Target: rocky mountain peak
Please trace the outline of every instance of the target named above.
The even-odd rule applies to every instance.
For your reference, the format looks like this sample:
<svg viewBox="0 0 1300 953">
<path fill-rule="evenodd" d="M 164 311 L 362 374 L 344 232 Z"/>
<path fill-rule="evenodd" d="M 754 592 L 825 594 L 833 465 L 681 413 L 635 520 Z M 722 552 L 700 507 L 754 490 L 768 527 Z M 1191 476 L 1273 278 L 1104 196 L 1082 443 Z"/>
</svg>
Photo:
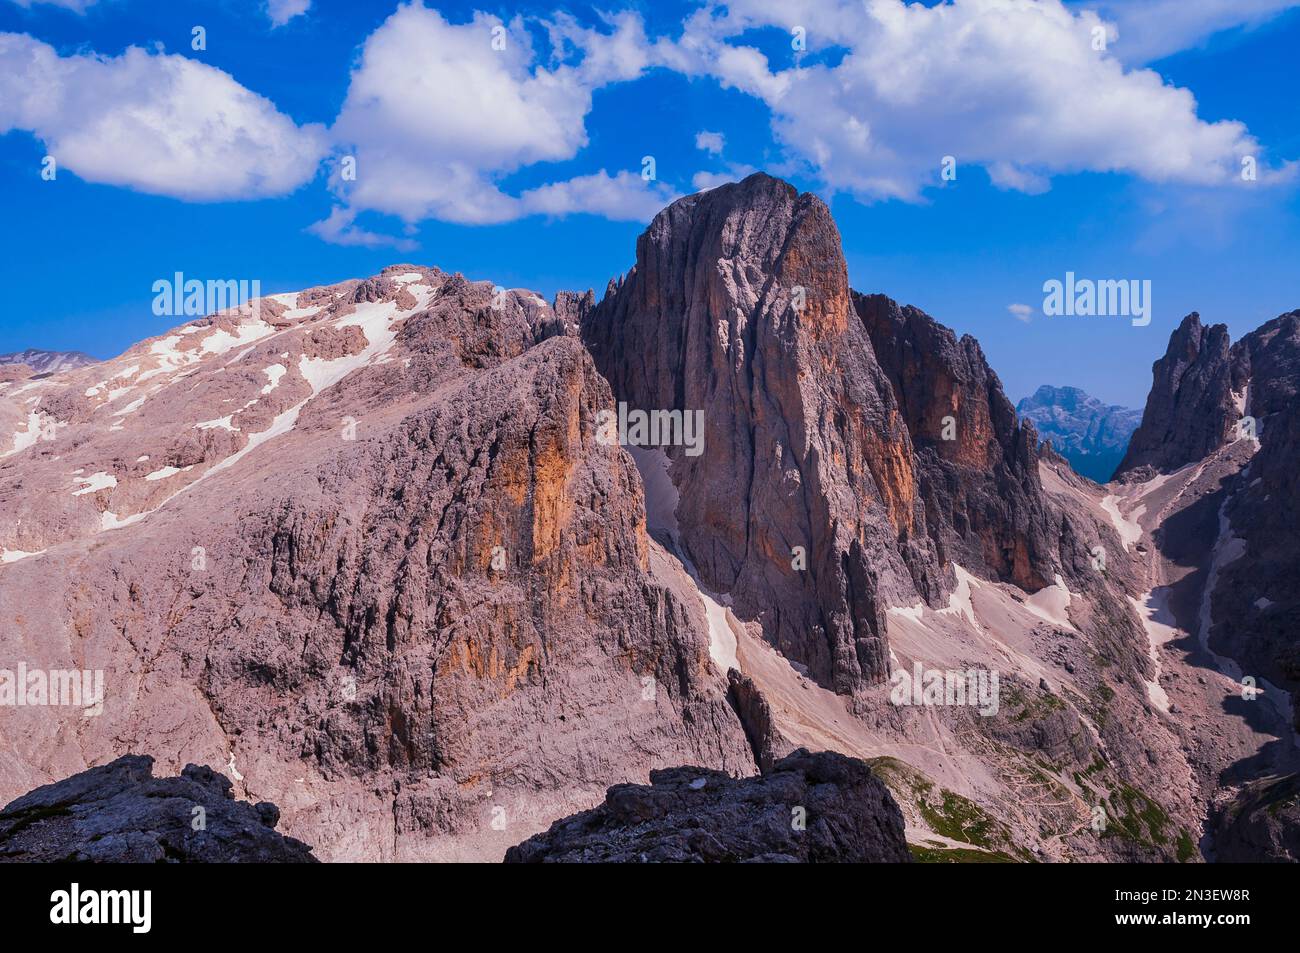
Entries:
<svg viewBox="0 0 1300 953">
<path fill-rule="evenodd" d="M 823 682 L 844 693 L 885 677 L 884 588 L 903 598 L 914 588 L 898 549 L 914 545 L 917 511 L 910 439 L 889 383 L 876 363 L 864 327 L 854 318 L 838 231 L 824 202 L 768 175 L 760 175 L 681 199 L 662 211 L 638 240 L 636 265 L 582 322 L 582 337 L 618 400 L 633 410 L 698 414 L 705 431 L 701 453 L 674 444 L 661 447 L 671 461 L 681 548 L 708 588 L 728 595 L 741 616 L 760 622 L 769 639 Z"/>
<path fill-rule="evenodd" d="M 1187 315 L 1171 335 L 1165 355 L 1153 363 L 1153 383 L 1140 426 L 1134 434 L 1116 475 L 1123 479 L 1139 479 L 1154 473 L 1167 473 L 1200 459 L 1227 443 L 1239 417 L 1244 378 L 1239 364 L 1234 368 L 1227 325 L 1203 325 L 1197 312 Z"/>
</svg>

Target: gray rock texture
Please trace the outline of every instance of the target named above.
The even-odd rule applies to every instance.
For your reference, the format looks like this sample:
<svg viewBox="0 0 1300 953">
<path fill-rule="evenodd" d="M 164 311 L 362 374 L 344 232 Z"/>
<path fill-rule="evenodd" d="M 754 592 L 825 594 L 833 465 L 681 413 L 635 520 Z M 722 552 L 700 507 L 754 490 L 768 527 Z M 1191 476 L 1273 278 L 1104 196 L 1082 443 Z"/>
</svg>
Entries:
<svg viewBox="0 0 1300 953">
<path fill-rule="evenodd" d="M 636 267 L 587 315 L 581 334 L 617 398 L 633 409 L 703 411 L 705 451 L 694 457 L 669 446 L 682 546 L 708 588 L 728 594 L 743 617 L 759 619 L 771 642 L 841 694 L 884 679 L 887 668 L 882 587 L 912 586 L 898 550 L 928 544 L 916 525 L 919 512 L 910 442 L 904 420 L 853 308 L 837 229 L 822 200 L 763 174 L 679 200 L 659 214 L 638 241 Z M 793 568 L 796 547 L 807 553 L 807 571 Z"/>
<path fill-rule="evenodd" d="M 30 348 L 23 351 L 0 354 L 0 365 L 22 365 L 28 367 L 35 375 L 55 374 L 88 366 L 97 363 L 97 359 L 80 351 L 54 351 Z"/>
<path fill-rule="evenodd" d="M 270 802 L 252 804 L 234 799 L 230 780 L 206 766 L 186 765 L 179 777 L 154 778 L 152 757 L 130 755 L 29 792 L 0 810 L 0 862 L 153 863 L 315 863 L 310 846 L 276 831 L 280 810 Z"/>
<path fill-rule="evenodd" d="M 1259 447 L 1235 486 L 1225 512 L 1232 534 L 1245 542 L 1240 557 L 1222 567 L 1213 610 L 1215 629 L 1211 640 L 1225 652 L 1241 660 L 1247 673 L 1265 677 L 1293 691 L 1300 689 L 1300 418 L 1300 310 L 1280 316 L 1242 338 L 1232 349 L 1236 373 L 1248 375 L 1246 415 L 1254 419 Z M 1294 706 L 1295 723 L 1300 726 L 1300 706 Z"/>
<path fill-rule="evenodd" d="M 911 858 L 904 836 L 903 814 L 885 786 L 864 762 L 831 752 L 812 754 L 801 748 L 779 761 L 760 777 L 735 779 L 710 769 L 687 767 L 652 772 L 650 785 L 619 785 L 611 788 L 601 806 L 562 820 L 507 852 L 506 863 L 685 863 L 694 862 L 852 863 L 909 862 Z"/>
<path fill-rule="evenodd" d="M 576 336 L 557 333 L 553 310 L 536 296 L 401 265 L 373 279 L 262 304 L 262 320 L 246 313 L 218 314 L 57 385 L 42 381 L 27 394 L 59 427 L 0 462 L 0 544 L 25 554 L 0 566 L 0 658 L 45 669 L 102 669 L 103 713 L 93 718 L 71 708 L 6 708 L 0 796 L 12 796 L 128 750 L 153 755 L 167 771 L 191 762 L 221 765 L 242 794 L 280 804 L 285 830 L 314 844 L 321 859 L 494 859 L 525 834 L 597 801 L 611 783 L 644 779 L 650 769 L 697 762 L 742 775 L 756 770 L 751 751 L 710 654 L 703 610 L 654 578 L 640 479 L 628 453 L 597 440 L 596 415 L 611 406 L 610 391 Z M 103 379 L 128 392 L 104 400 Z"/>
</svg>

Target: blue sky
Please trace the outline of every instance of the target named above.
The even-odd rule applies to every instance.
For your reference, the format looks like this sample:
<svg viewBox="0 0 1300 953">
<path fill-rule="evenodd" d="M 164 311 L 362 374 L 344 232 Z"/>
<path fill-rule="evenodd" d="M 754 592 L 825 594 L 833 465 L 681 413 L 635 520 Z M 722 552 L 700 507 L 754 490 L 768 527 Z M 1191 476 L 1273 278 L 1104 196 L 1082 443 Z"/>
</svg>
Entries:
<svg viewBox="0 0 1300 953">
<path fill-rule="evenodd" d="M 1239 334 L 1300 305 L 1300 110 L 1295 109 L 1300 12 L 1291 0 L 1197 0 L 1083 3 L 970 0 L 906 8 L 895 0 L 738 0 L 724 8 L 690 4 L 489 4 L 255 0 L 0 0 L 0 275 L 6 288 L 0 352 L 33 346 L 110 356 L 174 322 L 151 314 L 152 282 L 178 271 L 197 278 L 260 278 L 265 294 L 366 275 L 405 260 L 542 292 L 603 286 L 633 263 L 636 236 L 667 199 L 759 168 L 826 197 L 839 223 L 853 287 L 888 294 L 978 338 L 1014 401 L 1042 383 L 1079 385 L 1103 399 L 1140 407 L 1171 329 L 1191 309 Z M 1151 280 L 1154 318 L 1144 329 L 1121 317 L 1045 317 L 1042 283 L 1070 271 L 1087 278 Z M 956 181 L 941 180 L 941 156 L 956 158 Z M 1238 163 L 1249 153 L 1259 176 L 1242 182 Z M 206 50 L 191 49 L 193 26 L 206 30 Z M 46 154 L 58 162 L 53 182 L 40 176 Z M 356 179 L 341 178 L 345 156 L 356 158 Z M 641 178 L 645 155 L 655 157 L 655 180 Z M 1087 48 L 1100 26 L 1105 50 Z M 507 49 L 491 48 L 496 25 Z M 1027 321 L 1008 308 L 1029 305 Z"/>
</svg>

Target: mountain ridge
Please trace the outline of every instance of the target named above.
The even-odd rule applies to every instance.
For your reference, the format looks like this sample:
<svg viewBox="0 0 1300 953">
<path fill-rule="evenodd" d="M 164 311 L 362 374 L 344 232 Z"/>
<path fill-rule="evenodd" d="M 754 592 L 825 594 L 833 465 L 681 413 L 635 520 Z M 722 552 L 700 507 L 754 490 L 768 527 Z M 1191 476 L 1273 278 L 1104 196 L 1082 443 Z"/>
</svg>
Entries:
<svg viewBox="0 0 1300 953">
<path fill-rule="evenodd" d="M 0 592 L 0 650 L 48 668 L 102 668 L 108 687 L 102 716 L 16 707 L 14 749 L 0 754 L 0 795 L 13 795 L 125 753 L 151 755 L 169 772 L 188 762 L 221 765 L 237 793 L 280 805 L 285 833 L 313 845 L 320 859 L 494 859 L 565 817 L 600 806 L 609 788 L 687 764 L 747 779 L 801 748 L 866 760 L 902 813 L 908 841 L 929 853 L 1060 860 L 1187 860 L 1213 824 L 1223 774 L 1248 771 L 1246 750 L 1286 768 L 1277 739 L 1229 712 L 1210 739 L 1191 740 L 1229 675 L 1158 640 L 1150 604 L 1162 598 L 1194 638 L 1197 601 L 1234 567 L 1222 553 L 1210 484 L 1250 448 L 1239 441 L 1211 448 L 1212 466 L 1099 488 L 1042 451 L 1034 422 L 1019 419 L 979 346 L 916 309 L 850 289 L 836 225 L 822 200 L 763 174 L 670 204 L 638 239 L 636 265 L 605 291 L 539 296 L 412 264 L 191 320 L 105 363 L 48 379 L 0 381 Z M 1285 434 L 1293 326 L 1282 319 L 1248 351 L 1267 433 Z M 914 671 L 998 673 L 997 710 L 900 700 L 890 683 Z M 705 445 L 624 446 L 601 428 L 620 405 L 633 412 L 702 415 Z M 1187 536 L 1207 568 L 1164 579 L 1190 562 L 1168 527 L 1182 513 L 1214 537 Z M 1287 453 L 1261 473 L 1284 494 Z"/>
</svg>

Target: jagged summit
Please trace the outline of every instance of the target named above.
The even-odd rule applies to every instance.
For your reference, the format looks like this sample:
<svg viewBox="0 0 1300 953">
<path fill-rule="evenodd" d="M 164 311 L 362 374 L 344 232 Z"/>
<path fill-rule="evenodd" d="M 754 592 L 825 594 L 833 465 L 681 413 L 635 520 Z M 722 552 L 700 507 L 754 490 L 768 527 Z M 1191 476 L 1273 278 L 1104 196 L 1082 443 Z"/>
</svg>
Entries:
<svg viewBox="0 0 1300 953">
<path fill-rule="evenodd" d="M 1141 422 L 1115 475 L 1121 479 L 1171 472 L 1216 450 L 1230 438 L 1244 397 L 1244 380 L 1230 353 L 1230 340 L 1226 324 L 1202 325 L 1199 313 L 1193 312 L 1172 332 L 1165 355 L 1153 364 L 1153 384 Z"/>
</svg>

